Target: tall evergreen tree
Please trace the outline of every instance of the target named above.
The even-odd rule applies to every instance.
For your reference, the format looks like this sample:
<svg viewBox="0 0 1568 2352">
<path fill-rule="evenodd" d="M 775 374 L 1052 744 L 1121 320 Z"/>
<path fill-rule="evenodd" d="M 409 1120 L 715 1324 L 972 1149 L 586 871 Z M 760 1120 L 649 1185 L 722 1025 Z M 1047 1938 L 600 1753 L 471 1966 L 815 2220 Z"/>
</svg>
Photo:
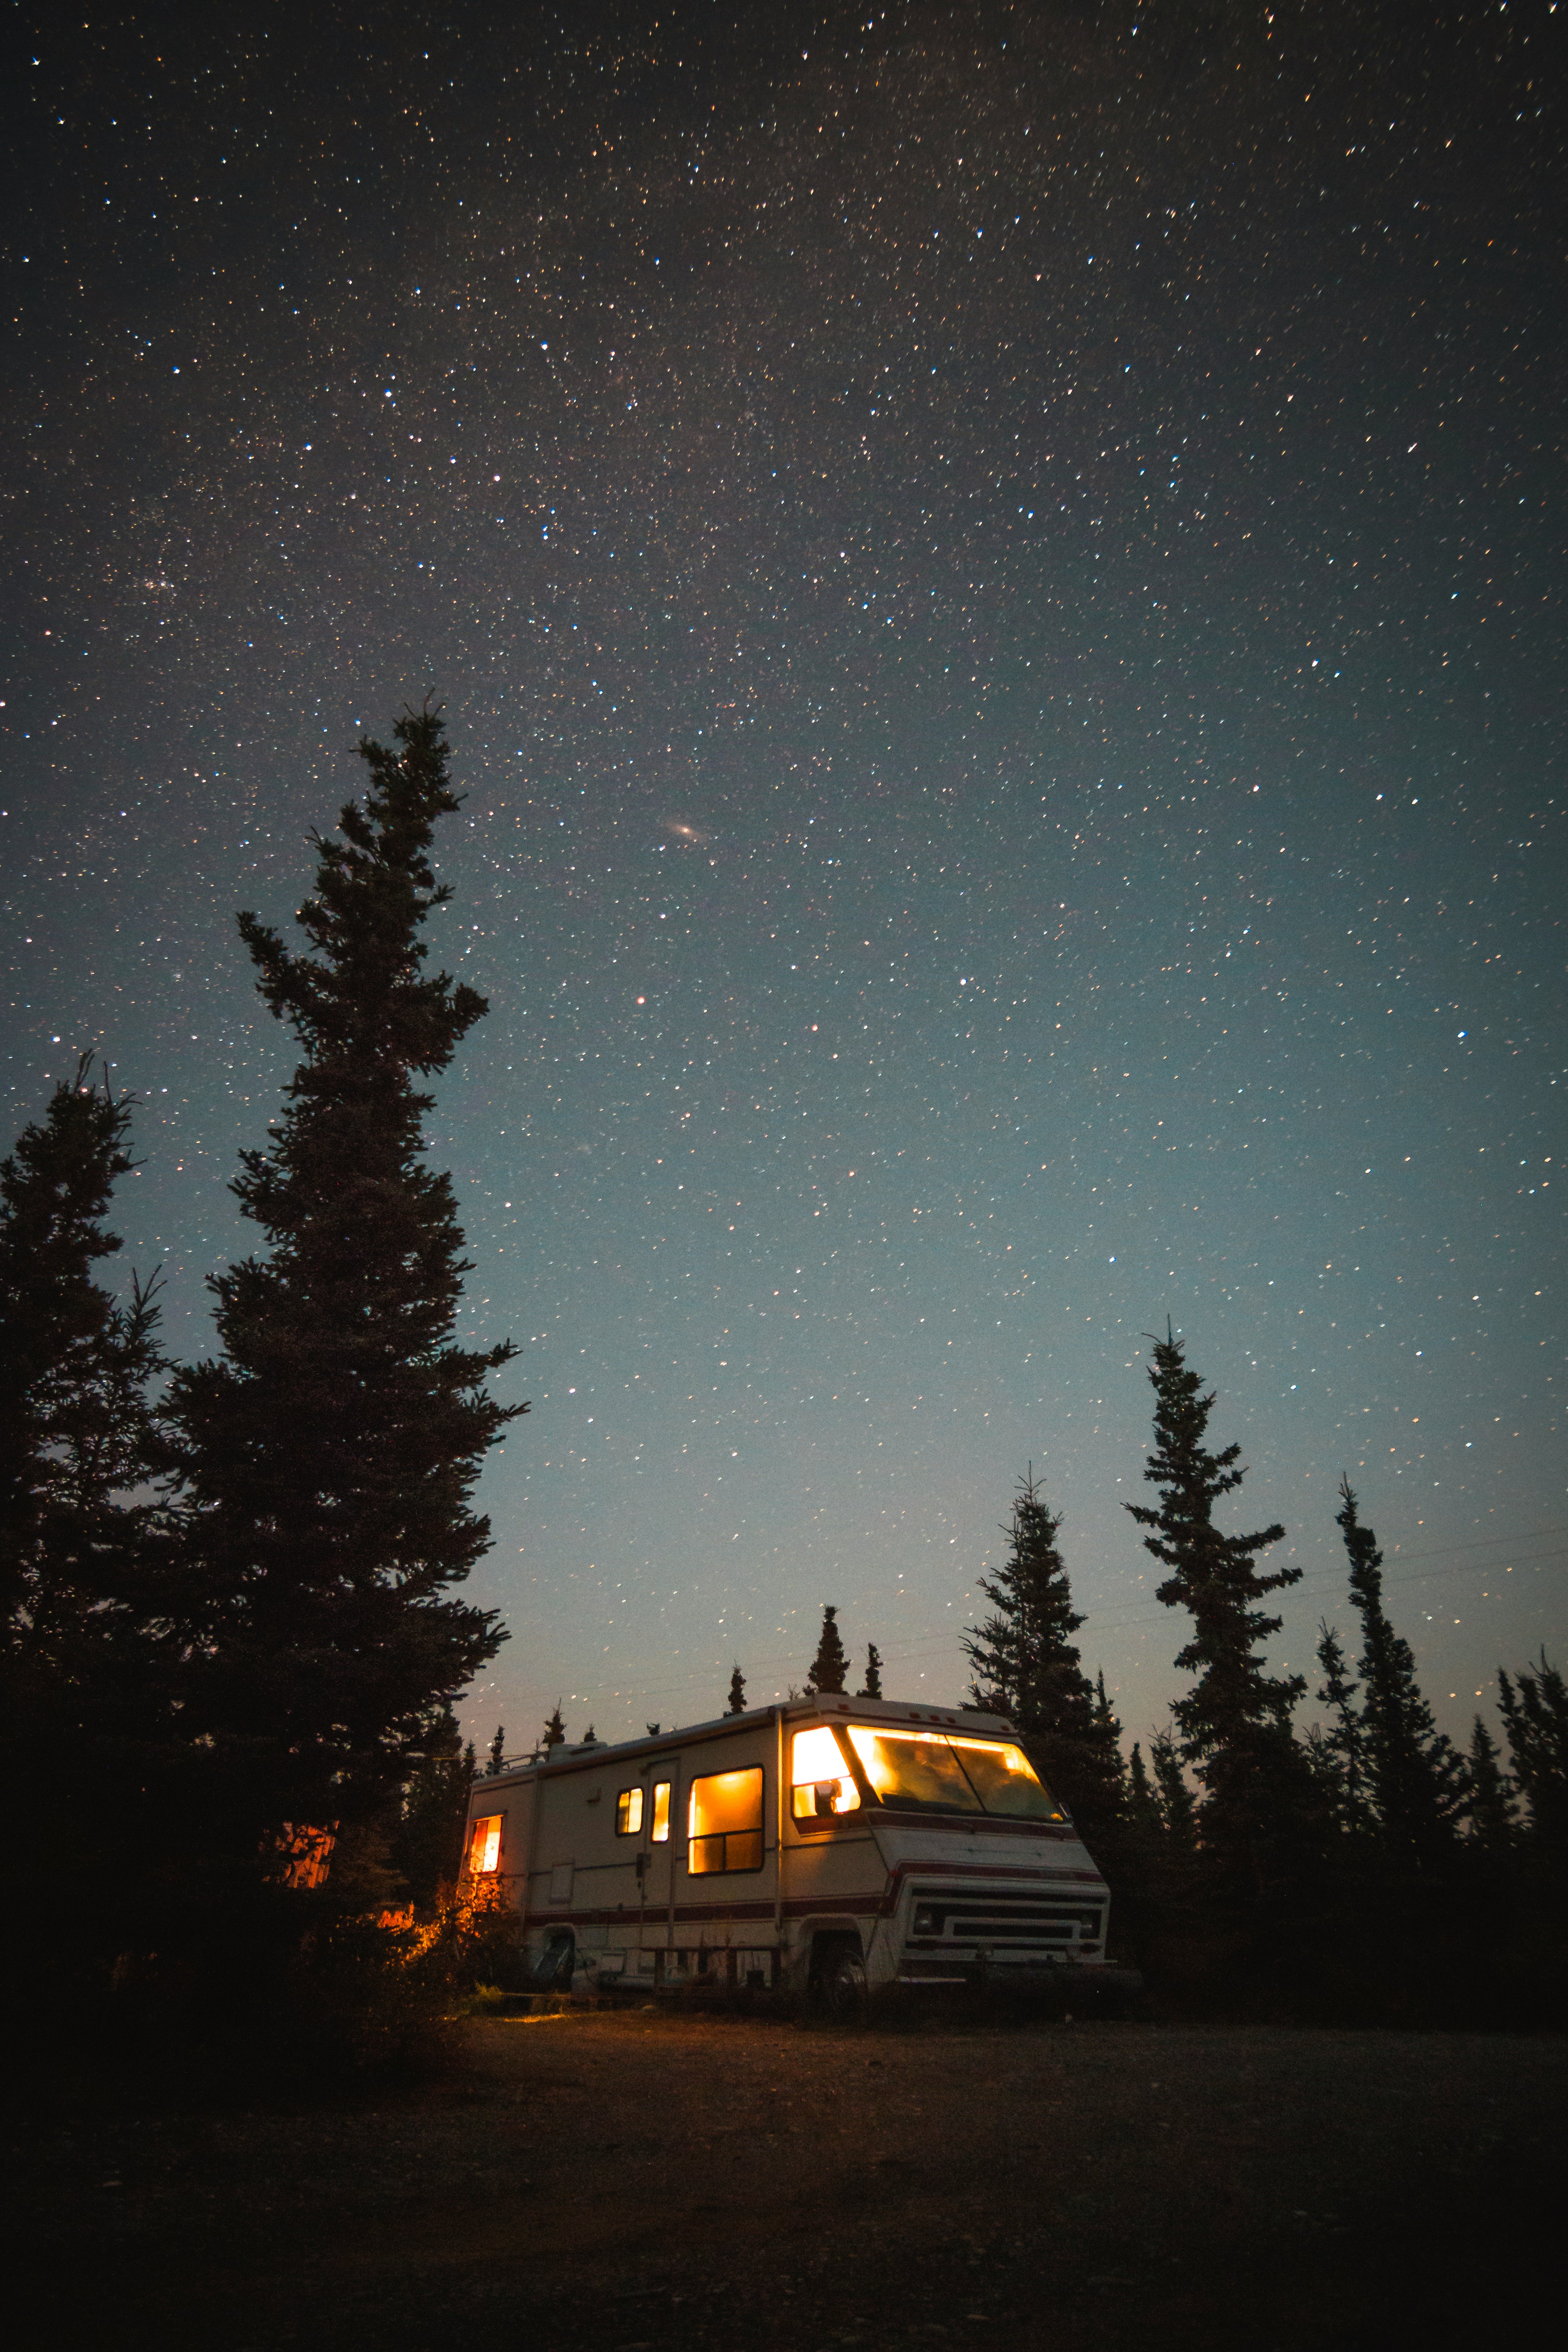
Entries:
<svg viewBox="0 0 1568 2352">
<path fill-rule="evenodd" d="M 1535 1855 L 1557 1870 L 1568 1866 L 1568 1689 L 1561 1670 L 1550 1664 L 1542 1649 L 1537 1667 L 1521 1669 L 1514 1678 L 1499 1670 L 1500 1702 L 1510 1750 L 1511 1777 L 1525 1810 L 1524 1843 Z"/>
<path fill-rule="evenodd" d="M 1373 1531 L 1359 1521 L 1356 1497 L 1346 1478 L 1341 1478 L 1342 1508 L 1337 1515 L 1350 1562 L 1349 1590 L 1362 1620 L 1363 1638 L 1359 1664 L 1363 1688 L 1362 1720 L 1368 1807 L 1380 1843 L 1388 1853 L 1414 1864 L 1429 1864 L 1451 1848 L 1465 1791 L 1464 1769 L 1418 1688 L 1412 1650 L 1392 1627 L 1382 1601 L 1382 1557 Z"/>
<path fill-rule="evenodd" d="M 1299 1581 L 1298 1568 L 1259 1574 L 1257 1558 L 1285 1534 L 1279 1524 L 1242 1536 L 1225 1536 L 1214 1526 L 1213 1507 L 1244 1482 L 1237 1444 L 1213 1453 L 1204 1442 L 1215 1397 L 1186 1366 L 1184 1348 L 1168 1330 L 1165 1340 L 1155 1342 L 1150 1377 L 1155 1393 L 1154 1444 L 1143 1476 L 1160 1490 L 1160 1508 L 1127 1504 L 1137 1523 L 1150 1529 L 1144 1547 L 1171 1571 L 1157 1593 L 1164 1604 L 1191 1612 L 1194 1632 L 1175 1661 L 1195 1682 L 1172 1706 L 1184 1760 L 1192 1765 L 1204 1793 L 1198 1817 L 1205 1851 L 1224 1878 L 1237 1888 L 1257 1889 L 1300 1843 L 1315 1809 L 1310 1774 L 1290 1731 L 1291 1709 L 1306 1686 L 1303 1676 L 1271 1677 L 1256 1654 L 1283 1622 L 1258 1606 L 1268 1594 Z"/>
<path fill-rule="evenodd" d="M 1094 1732 L 1098 1752 L 1103 1759 L 1114 1794 L 1117 1811 L 1124 1809 L 1126 1799 L 1126 1765 L 1121 1748 L 1121 1724 L 1110 1704 L 1102 1668 L 1097 1671 L 1093 1712 Z"/>
<path fill-rule="evenodd" d="M 1125 1803 L 1119 1725 L 1081 1669 L 1079 1651 L 1072 1638 L 1085 1621 L 1073 1606 L 1068 1576 L 1058 1542 L 1062 1516 L 1049 1508 L 1031 1471 L 1021 1480 L 1007 1528 L 1008 1551 L 994 1577 L 977 1580 L 994 1612 L 961 1640 L 973 1670 L 972 1694 L 977 1704 L 1015 1722 L 1047 1788 L 1068 1809 L 1091 1843 L 1119 1822 Z"/>
<path fill-rule="evenodd" d="M 1331 1808 L 1342 1828 L 1352 1834 L 1363 1834 L 1373 1826 L 1369 1806 L 1365 1724 L 1355 1696 L 1360 1688 L 1337 1633 L 1326 1621 L 1321 1622 L 1317 1654 L 1324 1678 L 1316 1696 L 1330 1712 L 1330 1723 L 1321 1740 L 1323 1775 Z"/>
<path fill-rule="evenodd" d="M 808 1675 L 807 1690 L 812 1695 L 842 1694 L 845 1690 L 847 1670 L 847 1660 L 837 1624 L 837 1608 L 833 1605 L 825 1605 L 818 1647 Z"/>
<path fill-rule="evenodd" d="M 122 1245 L 104 1226 L 114 1185 L 133 1165 L 128 1147 L 133 1101 L 91 1081 L 89 1057 L 81 1057 L 74 1079 L 57 1086 L 42 1122 L 29 1125 L 0 1167 L 0 1606 L 5 1650 L 27 1676 L 52 1678 L 61 1692 L 88 1679 L 110 1645 L 125 1647 L 152 1601 L 138 1608 L 144 1541 L 158 1509 L 137 1491 L 151 1476 L 156 1447 L 151 1384 L 160 1371 L 155 1288 L 132 1276 L 129 1300 L 121 1303 L 94 1278 L 94 1268 Z"/>
<path fill-rule="evenodd" d="M 567 1738 L 559 1699 L 543 1728 L 541 1744 L 546 1755 L 555 1747 L 564 1745 Z"/>
<path fill-rule="evenodd" d="M 730 1685 L 726 1713 L 732 1716 L 743 1714 L 746 1710 L 745 1689 L 745 1679 L 737 1663 L 733 1668 Z"/>
<path fill-rule="evenodd" d="M 484 1776 L 489 1778 L 499 1777 L 505 1769 L 505 1737 L 504 1727 L 498 1726 L 488 1752 Z"/>
<path fill-rule="evenodd" d="M 449 1704 L 442 1704 L 426 1730 L 425 1749 L 405 1790 L 400 1820 L 391 1843 L 390 1858 L 416 1905 L 429 1908 L 438 1901 L 442 1889 L 455 1885 L 460 1874 L 469 1798 L 477 1769 L 474 1746 L 463 1744 L 457 1718 Z"/>
<path fill-rule="evenodd" d="M 877 1645 L 871 1643 L 868 1649 L 865 1680 L 859 1696 L 879 1700 L 883 1696 L 881 1675 L 882 1661 Z"/>
<path fill-rule="evenodd" d="M 1191 1861 L 1198 1847 L 1197 1810 L 1193 1792 L 1183 1769 L 1182 1759 L 1175 1738 L 1167 1730 L 1153 1734 L 1151 1742 L 1151 1755 L 1168 1854 L 1176 1863 Z"/>
<path fill-rule="evenodd" d="M 1514 1845 L 1517 1825 L 1511 1780 L 1501 1764 L 1499 1748 L 1482 1718 L 1476 1715 L 1469 1750 L 1468 1812 L 1469 1842 L 1491 1855 L 1501 1857 Z"/>
<path fill-rule="evenodd" d="M 1127 1816 L 1129 1828 L 1135 1843 L 1151 1854 L 1159 1849 L 1164 1835 L 1165 1824 L 1160 1801 L 1151 1780 L 1140 1742 L 1133 1742 L 1128 1770 Z"/>
<path fill-rule="evenodd" d="M 17 1919 L 47 1920 L 47 1937 L 11 1936 L 0 1958 L 13 2011 L 101 1990 L 102 1971 L 119 1950 L 150 1945 L 147 1900 L 188 1843 L 178 1780 L 187 1748 L 174 1702 L 179 1651 L 166 1637 L 168 1512 L 151 1486 L 160 1449 L 153 1388 L 161 1372 L 155 1286 L 134 1276 L 119 1299 L 95 1277 L 121 1244 L 105 1226 L 115 1182 L 129 1171 L 132 1101 L 92 1079 L 86 1056 L 0 1165 L 0 1769 L 7 1796 L 6 1882 Z"/>
<path fill-rule="evenodd" d="M 451 1181 L 426 1165 L 424 1124 L 433 1100 L 416 1082 L 443 1070 L 486 1003 L 444 971 L 427 976 L 423 928 L 451 893 L 434 883 L 429 853 L 437 819 L 457 809 L 439 715 L 426 709 L 396 722 L 396 751 L 363 741 L 369 789 L 340 814 L 341 838 L 316 837 L 316 893 L 298 913 L 310 952 L 295 952 L 252 914 L 238 919 L 268 1008 L 291 1026 L 304 1051 L 266 1149 L 245 1151 L 235 1193 L 269 1247 L 212 1278 L 223 1356 L 179 1373 L 174 1386 L 204 1665 L 192 1713 L 232 1762 L 228 1805 L 237 1834 L 247 1802 L 265 1820 L 369 1816 L 420 1754 L 429 1716 L 493 1655 L 505 1635 L 496 1615 L 454 1597 L 489 1542 L 489 1523 L 468 1508 L 482 1458 L 522 1407 L 496 1403 L 484 1382 L 516 1352 L 510 1344 L 472 1350 L 453 1342 L 465 1264 Z"/>
</svg>

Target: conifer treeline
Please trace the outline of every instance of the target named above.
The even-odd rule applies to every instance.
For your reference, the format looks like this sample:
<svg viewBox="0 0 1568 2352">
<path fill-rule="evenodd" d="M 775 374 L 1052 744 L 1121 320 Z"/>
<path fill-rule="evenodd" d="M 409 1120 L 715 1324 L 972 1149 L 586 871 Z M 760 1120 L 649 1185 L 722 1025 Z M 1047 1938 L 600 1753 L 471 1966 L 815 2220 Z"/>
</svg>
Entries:
<svg viewBox="0 0 1568 2352">
<path fill-rule="evenodd" d="M 1568 1687 L 1548 1660 L 1498 1679 L 1508 1761 L 1479 1715 L 1467 1758 L 1440 1732 L 1419 1686 L 1413 1654 L 1384 1608 L 1381 1551 L 1346 1478 L 1339 1489 L 1350 1598 L 1361 1622 L 1355 1657 L 1326 1621 L 1318 1645 L 1326 1726 L 1299 1736 L 1292 1719 L 1307 1680 L 1268 1674 L 1261 1652 L 1282 1621 L 1266 1606 L 1300 1570 L 1260 1566 L 1281 1527 L 1230 1537 L 1215 1526 L 1214 1507 L 1243 1483 L 1237 1445 L 1211 1450 L 1206 1434 L 1215 1398 L 1186 1363 L 1184 1347 L 1170 1333 L 1153 1348 L 1154 1443 L 1144 1468 L 1159 1503 L 1126 1506 L 1166 1573 L 1157 1598 L 1187 1614 L 1192 1632 L 1173 1662 L 1194 1678 L 1172 1705 L 1172 1725 L 1125 1754 L 1101 1677 L 1090 1684 L 1075 1638 L 1082 1627 L 1058 1540 L 1061 1523 L 1030 1472 L 1014 1501 L 1005 1562 L 980 1588 L 993 1611 L 963 1643 L 973 1671 L 972 1698 L 1016 1722 L 1038 1768 L 1121 1888 L 1137 1902 L 1331 1901 L 1336 1886 L 1384 1904 L 1477 1891 L 1476 1870 L 1520 1866 L 1552 1916 L 1568 1897 Z"/>
</svg>

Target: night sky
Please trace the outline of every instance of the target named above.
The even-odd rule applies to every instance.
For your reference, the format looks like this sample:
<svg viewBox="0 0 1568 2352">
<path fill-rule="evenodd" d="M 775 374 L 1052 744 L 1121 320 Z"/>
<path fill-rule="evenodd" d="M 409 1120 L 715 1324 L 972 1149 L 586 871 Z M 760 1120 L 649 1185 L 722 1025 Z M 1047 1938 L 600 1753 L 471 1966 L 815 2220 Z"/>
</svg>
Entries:
<svg viewBox="0 0 1568 2352">
<path fill-rule="evenodd" d="M 1149 1432 L 1148 1334 L 1173 1321 L 1251 1468 L 1228 1527 L 1281 1519 L 1304 1577 L 1270 1662 L 1308 1671 L 1320 1615 L 1350 1631 L 1333 1488 L 1347 1469 L 1388 1554 L 1388 1600 L 1446 1727 L 1461 1733 L 1504 1665 L 1564 1648 L 1563 1240 L 1568 1097 L 1563 747 L 1563 8 L 1190 0 L 822 10 L 778 5 L 746 15 L 700 5 L 13 12 L 7 128 L 3 936 L 6 1142 L 89 1046 L 144 1100 L 119 1267 L 164 1265 L 173 1351 L 212 1346 L 205 1276 L 251 1244 L 226 1188 L 296 1058 L 255 997 L 235 910 L 286 924 L 312 871 L 307 838 L 360 783 L 352 745 L 429 694 L 444 700 L 466 807 L 443 834 L 437 952 L 491 1003 L 440 1087 L 431 1152 L 455 1177 L 472 1262 L 466 1331 L 521 1345 L 498 1391 L 533 1405 L 484 1475 L 495 1547 L 471 1588 L 512 1631 L 465 1719 L 524 1748 L 559 1694 L 574 1737 L 717 1713 L 738 1659 L 758 1701 L 803 1678 L 828 1600 L 854 1655 L 879 1643 L 890 1694 L 960 1695 L 959 1635 L 1026 1465 L 1061 1511 L 1090 1671 L 1101 1664 L 1131 1738 L 1164 1719 L 1184 1632 L 1128 1519 Z"/>
</svg>

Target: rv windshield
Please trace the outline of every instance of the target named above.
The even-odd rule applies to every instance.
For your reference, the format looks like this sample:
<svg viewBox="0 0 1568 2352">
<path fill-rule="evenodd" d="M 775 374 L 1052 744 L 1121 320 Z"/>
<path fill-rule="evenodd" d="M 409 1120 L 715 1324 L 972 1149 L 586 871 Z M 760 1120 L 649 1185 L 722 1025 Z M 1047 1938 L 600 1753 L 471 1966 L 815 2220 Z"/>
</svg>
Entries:
<svg viewBox="0 0 1568 2352">
<path fill-rule="evenodd" d="M 1013 1818 L 1047 1820 L 1063 1818 L 1020 1749 L 1015 1744 L 852 1725 L 847 1734 L 879 1802 L 889 1811 L 997 1815 Z"/>
<path fill-rule="evenodd" d="M 966 1773 L 988 1813 L 1024 1819 L 1063 1819 L 1063 1815 L 1017 1745 L 957 1738 L 952 1741 Z"/>
</svg>

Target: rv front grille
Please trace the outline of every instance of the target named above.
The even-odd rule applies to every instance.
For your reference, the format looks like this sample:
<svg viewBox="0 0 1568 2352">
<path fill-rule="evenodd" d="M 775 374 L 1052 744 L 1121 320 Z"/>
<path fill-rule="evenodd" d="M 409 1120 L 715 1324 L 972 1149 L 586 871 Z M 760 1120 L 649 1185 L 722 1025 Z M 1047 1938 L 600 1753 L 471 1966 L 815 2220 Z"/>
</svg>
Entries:
<svg viewBox="0 0 1568 2352">
<path fill-rule="evenodd" d="M 959 1893 L 916 1890 L 905 1949 L 908 1954 L 932 1958 L 977 1958 L 984 1954 L 998 1960 L 1068 1956 L 1102 1942 L 1104 1907 L 1094 1900 L 1005 1891 L 990 1894 L 968 1890 Z"/>
</svg>

